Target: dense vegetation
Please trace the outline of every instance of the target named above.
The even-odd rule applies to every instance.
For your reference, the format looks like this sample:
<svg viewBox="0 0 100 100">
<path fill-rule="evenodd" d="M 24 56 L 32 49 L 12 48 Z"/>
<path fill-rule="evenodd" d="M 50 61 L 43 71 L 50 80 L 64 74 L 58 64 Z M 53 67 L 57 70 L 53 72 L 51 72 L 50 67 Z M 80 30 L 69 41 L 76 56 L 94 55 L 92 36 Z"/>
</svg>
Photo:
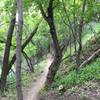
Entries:
<svg viewBox="0 0 100 100">
<path fill-rule="evenodd" d="M 73 87 L 77 86 L 81 86 L 87 82 L 99 83 L 100 79 L 100 4 L 99 0 L 11 0 L 4 0 L 0 2 L 0 41 L 0 100 L 2 100 L 2 96 L 6 95 L 8 97 L 4 100 L 16 100 L 16 96 L 18 100 L 23 100 L 24 98 L 23 93 L 24 95 L 24 88 L 30 85 L 29 83 L 34 83 L 44 71 L 44 68 L 49 59 L 51 59 L 51 62 L 44 87 L 41 89 L 40 94 L 44 97 L 48 91 L 54 91 L 57 89 L 61 94 L 61 96 L 65 92 L 70 90 L 74 91 Z M 10 94 L 12 96 L 9 96 L 9 92 Z M 61 87 L 61 89 L 57 88 Z M 16 94 L 15 89 L 17 92 Z M 42 99 L 45 100 L 47 99 Z"/>
</svg>

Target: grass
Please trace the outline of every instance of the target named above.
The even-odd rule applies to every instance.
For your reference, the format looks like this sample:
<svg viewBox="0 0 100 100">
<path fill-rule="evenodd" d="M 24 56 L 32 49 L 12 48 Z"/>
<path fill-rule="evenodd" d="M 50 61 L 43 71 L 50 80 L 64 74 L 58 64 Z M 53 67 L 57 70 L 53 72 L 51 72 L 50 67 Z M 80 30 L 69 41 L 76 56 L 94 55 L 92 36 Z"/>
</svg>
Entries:
<svg viewBox="0 0 100 100">
<path fill-rule="evenodd" d="M 44 96 L 45 95 L 47 91 L 46 91 L 44 86 L 43 86 L 40 91 L 39 94 L 39 96 Z"/>
<path fill-rule="evenodd" d="M 62 74 L 62 76 L 60 71 L 60 75 L 58 74 L 56 75 L 54 83 L 52 85 L 51 89 L 57 88 L 61 85 L 63 85 L 63 86 L 67 88 L 65 89 L 67 89 L 76 85 L 84 84 L 85 82 L 92 81 L 100 80 L 100 58 L 97 58 L 99 59 L 95 59 L 97 60 L 95 61 L 89 65 L 88 65 L 84 68 L 80 70 L 81 71 L 77 74 L 75 70 L 71 71 L 69 74 L 65 73 L 67 74 Z"/>
<path fill-rule="evenodd" d="M 100 58 L 97 58 L 95 61 L 85 67 L 81 69 L 79 73 L 77 74 L 75 70 L 73 70 L 69 72 L 65 71 L 67 70 L 67 67 L 62 68 L 62 71 L 61 68 L 59 69 L 55 77 L 55 79 L 52 85 L 49 89 L 52 90 L 58 89 L 60 85 L 64 86 L 65 90 L 70 91 L 68 92 L 73 92 L 77 93 L 75 92 L 80 92 L 77 86 L 81 86 L 88 83 L 96 83 L 94 82 L 100 80 Z M 43 87 L 40 92 L 40 96 L 44 96 L 46 93 L 45 88 Z"/>
<path fill-rule="evenodd" d="M 79 92 L 77 88 L 75 87 L 74 89 L 74 86 L 76 86 L 84 84 L 88 82 L 90 82 L 100 80 L 100 58 L 97 59 L 93 62 L 85 67 L 86 68 L 81 69 L 79 73 L 77 74 L 75 70 L 74 71 L 75 67 L 75 62 L 74 62 L 71 60 L 67 59 L 62 63 L 61 64 L 59 69 L 55 77 L 55 79 L 51 87 L 50 86 L 50 90 L 54 90 L 58 88 L 58 87 L 62 85 L 67 89 L 65 90 L 69 90 L 75 92 L 77 92 L 75 91 Z M 94 41 L 96 41 L 92 39 L 94 39 L 93 34 L 91 36 L 89 33 L 89 36 L 87 35 L 84 36 L 83 41 L 84 39 L 83 43 L 84 49 L 83 51 L 87 53 L 87 51 L 90 53 L 92 53 L 97 49 L 95 48 L 99 48 L 99 42 L 100 44 L 99 39 L 100 35 L 98 33 L 96 40 L 97 44 L 93 44 Z M 45 89 L 43 87 L 40 92 L 40 96 L 44 96 L 46 93 Z M 64 59 L 67 55 L 68 57 L 69 51 L 70 53 L 69 47 L 66 53 L 65 51 L 65 55 L 64 53 L 63 57 Z M 74 50 L 72 46 L 72 55 L 74 52 Z M 93 52 L 91 52 L 92 50 Z"/>
<path fill-rule="evenodd" d="M 22 84 L 23 90 L 25 86 L 26 88 L 30 83 L 34 83 L 34 82 L 41 73 L 41 71 L 42 71 L 45 64 L 46 64 L 46 60 L 44 60 L 42 61 L 35 66 L 35 72 L 34 73 L 28 72 L 24 72 L 22 75 Z M 0 91 L 0 99 L 7 100 L 16 100 L 16 86 L 15 77 L 13 74 L 12 78 L 10 75 L 8 82 L 6 83 L 9 84 L 12 80 L 12 84 L 11 84 L 7 86 L 7 90 L 5 91 L 3 92 L 5 93 L 1 93 Z"/>
<path fill-rule="evenodd" d="M 29 82 L 35 81 L 38 75 L 39 76 L 40 75 L 43 68 L 46 63 L 46 60 L 45 60 L 43 61 L 42 61 L 36 65 L 33 67 L 35 67 L 34 70 L 36 72 L 31 73 L 33 72 L 27 71 L 23 71 L 22 74 L 22 84 L 23 86 L 27 86 Z M 15 76 L 12 72 L 9 76 L 7 82 L 8 80 L 8 84 L 11 82 L 13 82 L 14 84 L 11 85 L 12 88 L 15 87 L 15 80 L 16 80 Z M 30 78 L 30 76 L 31 76 L 31 77 Z M 13 85 L 14 86 L 12 86 L 12 85 Z"/>
<path fill-rule="evenodd" d="M 41 73 L 45 64 L 46 64 L 46 60 L 45 60 L 41 62 L 35 66 L 35 72 L 33 73 L 24 73 L 22 77 L 23 81 L 22 82 L 23 86 L 27 86 L 30 82 L 34 82 Z M 30 76 L 31 76 L 31 77 L 30 78 Z"/>
</svg>

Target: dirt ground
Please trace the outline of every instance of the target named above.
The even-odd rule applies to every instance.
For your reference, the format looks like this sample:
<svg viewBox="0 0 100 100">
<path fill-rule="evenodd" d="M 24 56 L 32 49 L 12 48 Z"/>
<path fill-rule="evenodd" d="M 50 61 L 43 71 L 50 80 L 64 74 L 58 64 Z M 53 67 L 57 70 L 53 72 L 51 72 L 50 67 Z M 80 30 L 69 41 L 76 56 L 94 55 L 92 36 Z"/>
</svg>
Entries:
<svg viewBox="0 0 100 100">
<path fill-rule="evenodd" d="M 37 79 L 35 83 L 28 85 L 30 86 L 25 89 L 23 91 L 24 100 L 38 100 L 38 94 L 45 82 L 48 71 L 48 69 L 52 62 L 50 55 L 48 55 L 47 63 L 44 68 L 43 71 L 39 77 L 37 77 Z"/>
<path fill-rule="evenodd" d="M 98 82 L 94 85 L 96 86 L 94 86 L 90 84 L 79 87 L 78 88 L 79 92 L 75 93 L 71 92 L 65 92 L 63 95 L 59 94 L 59 91 L 52 91 L 47 93 L 44 97 L 40 97 L 40 100 L 100 100 L 100 85 Z"/>
</svg>

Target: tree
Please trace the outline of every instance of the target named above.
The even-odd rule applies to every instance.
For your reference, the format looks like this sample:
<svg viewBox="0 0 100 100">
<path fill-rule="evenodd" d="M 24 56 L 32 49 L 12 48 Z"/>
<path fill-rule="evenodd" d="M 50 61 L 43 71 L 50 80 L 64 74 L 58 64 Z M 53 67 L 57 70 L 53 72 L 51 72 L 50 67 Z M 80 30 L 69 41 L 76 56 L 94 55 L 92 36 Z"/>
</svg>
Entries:
<svg viewBox="0 0 100 100">
<path fill-rule="evenodd" d="M 17 41 L 16 54 L 16 82 L 17 96 L 18 100 L 23 100 L 23 97 L 21 83 L 21 59 L 22 61 L 21 57 L 22 43 L 22 36 L 23 22 L 23 13 L 22 4 L 22 0 L 17 0 L 18 14 L 18 28 L 17 37 Z"/>
<path fill-rule="evenodd" d="M 62 55 L 62 51 L 59 45 L 59 44 L 58 40 L 55 26 L 54 21 L 54 11 L 53 13 L 54 9 L 53 4 L 54 0 L 49 0 L 49 4 L 47 10 L 47 16 L 46 14 L 40 1 L 39 3 L 39 7 L 41 11 L 41 13 L 43 17 L 47 22 L 49 26 L 50 30 L 50 34 L 51 34 L 54 46 L 55 54 L 54 59 L 51 65 L 50 66 L 49 71 L 47 77 L 47 79 L 45 85 L 46 89 L 48 89 L 48 88 L 52 83 L 54 79 L 56 73 L 58 69 L 61 62 Z"/>
<path fill-rule="evenodd" d="M 81 63 L 80 60 L 80 56 L 82 49 L 82 33 L 84 22 L 84 16 L 86 4 L 86 0 L 83 0 L 82 11 L 81 19 L 79 25 L 78 37 L 80 38 L 78 38 L 79 40 L 78 44 L 79 43 L 78 53 L 77 51 L 76 60 L 76 65 L 77 63 L 76 71 L 78 72 L 79 71 L 79 67 Z"/>
<path fill-rule="evenodd" d="M 25 51 L 22 51 L 23 55 L 26 60 L 27 64 L 28 65 L 31 72 L 34 72 L 34 67 L 33 67 L 31 59 L 29 58 Z"/>
<path fill-rule="evenodd" d="M 73 2 L 72 10 L 73 8 L 72 12 L 71 10 L 68 16 L 68 9 L 66 8 L 64 0 L 62 0 L 64 12 L 65 12 L 67 20 L 68 20 L 68 22 L 64 20 L 65 26 L 66 24 L 71 31 L 71 33 L 73 37 L 71 40 L 73 40 L 73 41 L 75 52 L 76 67 L 76 71 L 78 71 L 78 69 L 81 63 L 80 54 L 81 56 L 82 46 L 82 32 L 84 25 L 84 19 L 86 4 L 86 0 L 83 0 L 82 3 L 82 8 L 81 5 L 79 9 L 78 7 L 78 12 L 82 13 L 81 14 L 81 18 L 77 13 L 77 8 L 76 10 L 77 7 L 76 0 L 73 0 L 74 4 Z M 70 13 L 74 15 L 73 16 L 71 19 L 70 16 L 69 17 Z M 72 23 L 71 21 L 72 18 Z"/>
<path fill-rule="evenodd" d="M 12 37 L 13 33 L 16 20 L 15 15 L 16 17 L 16 13 L 12 12 L 12 16 L 10 17 L 12 17 L 9 28 L 7 35 L 7 39 L 6 42 L 4 54 L 3 63 L 2 72 L 0 82 L 0 89 L 4 90 L 4 88 L 6 84 L 5 85 L 6 81 L 6 76 L 5 78 L 7 70 L 9 63 L 9 58 L 10 50 L 12 39 Z"/>
<path fill-rule="evenodd" d="M 5 88 L 6 82 L 7 78 L 8 75 L 10 70 L 11 70 L 13 64 L 15 63 L 16 59 L 16 54 L 14 54 L 10 62 L 9 61 L 9 65 L 6 67 L 5 65 L 6 69 L 5 71 L 5 68 L 2 68 L 1 79 L 1 80 L 6 79 L 2 82 L 5 82 L 2 84 L 5 84 L 5 85 L 2 86 L 2 88 Z M 34 30 L 32 31 L 30 35 L 23 44 L 22 47 L 22 52 L 24 49 L 29 43 L 32 39 L 33 37 L 36 33 L 38 29 L 38 27 L 40 23 L 40 21 L 36 26 Z M 4 74 L 4 75 L 3 76 L 3 74 Z"/>
</svg>

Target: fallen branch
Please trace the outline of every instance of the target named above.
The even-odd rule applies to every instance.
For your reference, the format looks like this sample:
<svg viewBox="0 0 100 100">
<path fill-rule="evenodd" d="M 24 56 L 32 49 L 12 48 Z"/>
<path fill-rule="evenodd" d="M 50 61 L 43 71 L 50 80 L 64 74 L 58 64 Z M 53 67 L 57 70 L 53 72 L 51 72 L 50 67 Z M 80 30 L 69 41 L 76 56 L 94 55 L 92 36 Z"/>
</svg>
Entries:
<svg viewBox="0 0 100 100">
<path fill-rule="evenodd" d="M 100 55 L 100 49 L 97 50 L 97 51 L 93 53 L 90 57 L 81 64 L 79 68 L 81 68 L 85 66 L 87 64 L 88 64 L 99 55 Z"/>
</svg>

